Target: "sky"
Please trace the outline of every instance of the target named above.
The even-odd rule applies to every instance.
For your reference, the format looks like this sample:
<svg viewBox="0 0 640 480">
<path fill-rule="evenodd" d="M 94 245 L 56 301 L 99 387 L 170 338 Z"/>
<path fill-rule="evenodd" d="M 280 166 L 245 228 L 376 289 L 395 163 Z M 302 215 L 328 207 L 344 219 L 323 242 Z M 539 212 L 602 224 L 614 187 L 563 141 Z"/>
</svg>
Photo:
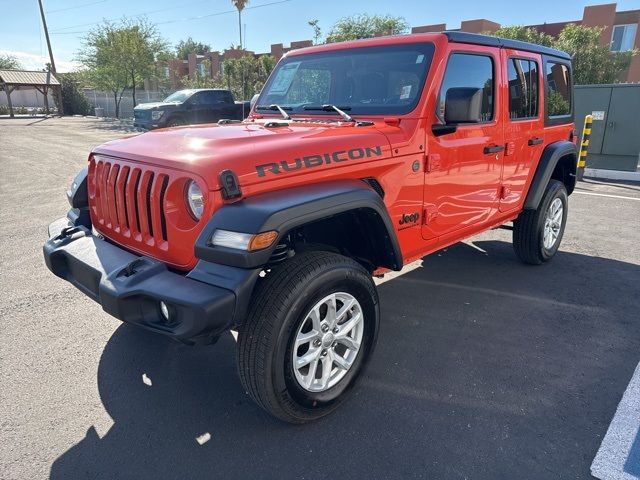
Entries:
<svg viewBox="0 0 640 480">
<path fill-rule="evenodd" d="M 538 0 L 534 2 L 511 0 L 451 0 L 445 1 L 423 0 L 250 0 L 242 18 L 245 29 L 246 48 L 256 52 L 269 52 L 271 43 L 282 43 L 288 45 L 291 41 L 311 39 L 313 32 L 307 21 L 318 19 L 324 35 L 339 18 L 361 13 L 403 16 L 411 26 L 446 23 L 448 28 L 459 28 L 461 20 L 484 18 L 506 25 L 547 23 L 581 19 L 584 6 L 603 3 L 607 0 Z M 172 44 L 190 36 L 195 40 L 211 45 L 213 50 L 222 50 L 239 42 L 237 14 L 230 0 L 43 0 L 57 70 L 63 72 L 76 68 L 75 58 L 83 36 L 102 19 L 117 20 L 123 17 L 144 16 L 157 26 L 162 36 Z M 0 30 L 0 53 L 15 55 L 26 69 L 42 69 L 48 58 L 37 0 L 0 0 L 0 11 L 3 15 Z M 619 0 L 617 10 L 640 9 L 640 0 Z"/>
</svg>

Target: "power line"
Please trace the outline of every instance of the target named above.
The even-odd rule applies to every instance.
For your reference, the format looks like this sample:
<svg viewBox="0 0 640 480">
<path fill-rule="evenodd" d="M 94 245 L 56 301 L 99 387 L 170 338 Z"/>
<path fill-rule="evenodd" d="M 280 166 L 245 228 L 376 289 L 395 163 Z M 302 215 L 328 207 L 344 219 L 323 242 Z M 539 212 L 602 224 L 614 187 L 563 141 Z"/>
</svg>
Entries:
<svg viewBox="0 0 640 480">
<path fill-rule="evenodd" d="M 182 4 L 176 6 L 168 7 L 163 8 L 135 14 L 128 16 L 131 17 L 138 17 L 153 14 L 185 7 L 198 4 L 207 3 L 210 1 L 208 0 L 198 0 L 198 1 Z M 52 33 L 75 28 L 88 26 L 95 25 L 102 22 L 91 22 L 89 23 L 72 25 L 70 26 L 62 27 L 52 31 Z M 123 17 L 118 17 L 116 18 L 106 19 L 106 21 L 113 21 L 121 19 Z"/>
<path fill-rule="evenodd" d="M 108 0 L 97 0 L 99 1 L 94 1 L 90 3 L 87 3 L 68 7 L 54 10 L 47 10 L 46 13 L 49 14 L 54 13 L 61 12 L 73 9 L 81 8 L 101 3 L 104 3 Z"/>
<path fill-rule="evenodd" d="M 153 22 L 157 25 L 176 23 L 195 20 L 234 13 L 237 13 L 237 10 L 226 10 L 228 11 L 219 12 L 197 16 L 160 22 Z M 51 31 L 51 34 L 69 34 L 88 33 L 85 31 L 75 32 L 69 32 L 61 33 L 65 30 L 81 27 L 96 25 L 104 21 L 117 21 L 124 17 L 118 17 L 116 18 L 104 19 L 99 22 L 93 22 L 62 27 Z M 179 8 L 183 8 L 186 6 L 208 2 L 208 0 L 200 0 L 198 1 L 180 5 L 135 14 L 127 16 L 130 18 L 149 15 Z M 280 0 L 260 5 L 248 6 L 243 10 L 257 9 L 267 6 L 289 2 L 293 0 Z"/>
</svg>

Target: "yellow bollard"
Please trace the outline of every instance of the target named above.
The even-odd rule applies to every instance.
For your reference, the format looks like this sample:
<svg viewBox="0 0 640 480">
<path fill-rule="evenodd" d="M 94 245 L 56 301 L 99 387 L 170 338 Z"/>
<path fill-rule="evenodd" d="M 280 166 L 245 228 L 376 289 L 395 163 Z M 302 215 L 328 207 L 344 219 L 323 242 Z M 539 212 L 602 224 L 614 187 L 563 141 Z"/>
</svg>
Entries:
<svg viewBox="0 0 640 480">
<path fill-rule="evenodd" d="M 580 144 L 580 148 L 578 160 L 577 171 L 577 179 L 582 180 L 586 164 L 586 160 L 591 132 L 592 128 L 593 119 L 592 115 L 586 115 Z"/>
</svg>

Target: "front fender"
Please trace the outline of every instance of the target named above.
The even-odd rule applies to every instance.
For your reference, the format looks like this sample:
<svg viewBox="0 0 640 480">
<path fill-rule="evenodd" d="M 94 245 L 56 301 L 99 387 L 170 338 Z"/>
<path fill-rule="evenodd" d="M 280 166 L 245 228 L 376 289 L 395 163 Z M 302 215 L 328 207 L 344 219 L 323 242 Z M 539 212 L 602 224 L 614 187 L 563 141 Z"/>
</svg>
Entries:
<svg viewBox="0 0 640 480">
<path fill-rule="evenodd" d="M 384 203 L 380 196 L 364 182 L 356 180 L 339 180 L 260 194 L 220 208 L 212 217 L 201 233 L 195 245 L 195 255 L 201 260 L 246 268 L 255 268 L 265 265 L 282 237 L 294 228 L 341 213 L 355 210 L 366 216 L 369 221 L 376 222 L 376 234 L 383 237 L 384 251 L 381 257 L 385 259 L 381 266 L 395 270 L 402 269 L 402 256 L 396 235 Z M 220 229 L 253 234 L 274 230 L 279 233 L 279 238 L 271 247 L 260 251 L 252 252 L 211 245 L 211 238 L 216 229 Z"/>
</svg>

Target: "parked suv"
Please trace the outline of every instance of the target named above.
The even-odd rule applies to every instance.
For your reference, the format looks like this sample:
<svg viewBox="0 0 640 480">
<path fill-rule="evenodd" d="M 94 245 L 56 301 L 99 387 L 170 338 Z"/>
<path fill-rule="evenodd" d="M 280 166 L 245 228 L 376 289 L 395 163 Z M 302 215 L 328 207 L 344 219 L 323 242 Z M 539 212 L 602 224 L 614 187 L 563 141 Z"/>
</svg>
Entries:
<svg viewBox="0 0 640 480">
<path fill-rule="evenodd" d="M 170 127 L 193 124 L 214 123 L 220 120 L 243 120 L 248 114 L 250 110 L 249 102 L 236 102 L 231 91 L 222 89 L 187 89 L 174 92 L 161 102 L 145 103 L 137 105 L 134 109 L 134 126 L 147 129 Z"/>
<path fill-rule="evenodd" d="M 242 385 L 258 405 L 278 418 L 298 424 L 332 412 L 349 393 L 372 355 L 380 323 L 379 300 L 372 278 L 483 231 L 502 226 L 512 229 L 515 254 L 525 263 L 540 264 L 553 258 L 559 247 L 567 220 L 568 196 L 574 190 L 577 158 L 574 136 L 571 58 L 563 52 L 532 44 L 458 32 L 387 37 L 318 46 L 289 52 L 278 64 L 263 89 L 249 118 L 240 124 L 189 127 L 146 133 L 95 147 L 67 194 L 71 207 L 67 216 L 51 224 L 44 252 L 47 267 L 102 305 L 104 310 L 119 319 L 188 343 L 211 343 L 230 328 L 237 331 L 237 364 Z"/>
</svg>

